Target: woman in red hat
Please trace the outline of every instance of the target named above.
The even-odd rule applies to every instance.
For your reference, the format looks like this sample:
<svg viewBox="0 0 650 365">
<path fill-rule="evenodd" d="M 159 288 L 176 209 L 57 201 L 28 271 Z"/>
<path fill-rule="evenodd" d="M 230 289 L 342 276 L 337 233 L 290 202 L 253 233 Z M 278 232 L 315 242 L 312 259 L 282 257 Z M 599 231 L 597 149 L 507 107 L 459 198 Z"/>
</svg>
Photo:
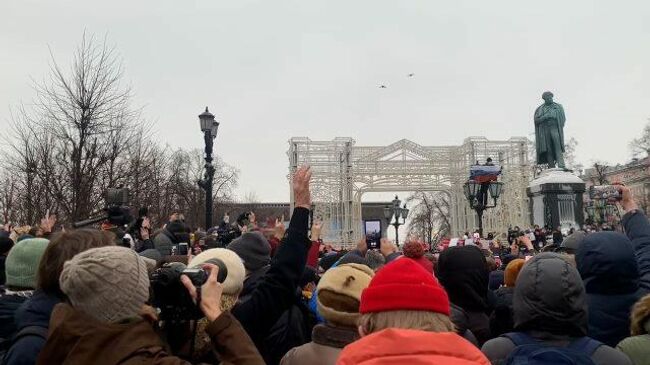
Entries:
<svg viewBox="0 0 650 365">
<path fill-rule="evenodd" d="M 361 316 L 358 329 L 361 339 L 345 347 L 336 363 L 341 365 L 354 364 L 376 365 L 387 364 L 475 364 L 490 365 L 489 361 L 474 345 L 455 333 L 455 329 L 449 317 L 450 311 L 450 304 L 447 294 L 433 275 L 412 259 L 404 257 L 387 265 L 374 276 L 368 288 L 364 290 L 361 297 L 360 310 Z"/>
</svg>

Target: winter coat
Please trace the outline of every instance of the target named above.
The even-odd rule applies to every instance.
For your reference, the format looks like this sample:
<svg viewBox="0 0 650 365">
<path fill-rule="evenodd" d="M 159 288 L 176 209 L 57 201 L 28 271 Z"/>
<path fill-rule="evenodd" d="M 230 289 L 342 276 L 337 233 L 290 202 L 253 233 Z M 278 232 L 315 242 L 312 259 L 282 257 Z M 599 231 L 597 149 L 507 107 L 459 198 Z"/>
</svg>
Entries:
<svg viewBox="0 0 650 365">
<path fill-rule="evenodd" d="M 37 326 L 46 329 L 48 328 L 51 314 L 54 306 L 60 302 L 59 298 L 55 296 L 47 294 L 37 289 L 32 297 L 25 301 L 17 311 L 16 318 L 17 331 L 30 326 Z M 7 353 L 4 361 L 8 365 L 34 365 L 41 350 L 45 344 L 45 339 L 35 335 L 20 337 L 11 347 Z"/>
<path fill-rule="evenodd" d="M 122 324 L 100 322 L 66 304 L 58 304 L 54 309 L 50 322 L 50 330 L 48 339 L 38 358 L 37 364 L 49 365 L 64 364 L 125 365 L 134 364 L 186 365 L 190 363 L 166 353 L 159 337 L 148 322 L 140 320 Z M 221 315 L 207 326 L 206 331 L 212 342 L 213 349 L 220 355 L 223 364 L 265 364 L 250 339 L 235 319 L 227 312 Z"/>
<path fill-rule="evenodd" d="M 627 236 L 631 241 L 635 252 L 639 274 L 641 295 L 645 295 L 650 293 L 650 223 L 645 215 L 639 211 L 633 211 L 624 215 L 621 222 Z"/>
<path fill-rule="evenodd" d="M 488 286 L 489 274 L 485 257 L 478 247 L 473 245 L 449 248 L 443 251 L 438 260 L 438 278 L 448 294 L 451 303 L 462 308 L 468 316 L 468 327 L 476 337 L 480 346 L 490 338 L 489 319 Z"/>
<path fill-rule="evenodd" d="M 318 268 L 318 264 L 319 254 L 321 244 L 320 241 L 313 241 L 310 249 L 308 255 L 307 262 L 307 266 L 317 269 Z"/>
<path fill-rule="evenodd" d="M 617 349 L 626 354 L 632 361 L 636 365 L 646 365 L 650 364 L 650 320 L 646 320 L 644 328 L 646 333 L 642 335 L 639 335 L 626 338 L 622 342 L 618 344 Z"/>
<path fill-rule="evenodd" d="M 312 334 L 312 342 L 303 345 L 292 349 L 283 357 L 280 363 L 282 365 L 300 365 L 304 364 L 315 365 L 334 365 L 344 347 L 359 339 L 357 328 L 351 328 L 337 327 L 321 324 L 314 327 Z"/>
<path fill-rule="evenodd" d="M 264 348 L 264 341 L 273 327 L 285 311 L 289 309 L 295 302 L 295 290 L 302 275 L 306 264 L 307 255 L 311 245 L 311 241 L 307 235 L 309 216 L 309 210 L 299 207 L 294 210 L 285 240 L 272 260 L 267 273 L 259 282 L 247 300 L 240 302 L 233 307 L 232 313 L 252 339 L 258 348 Z"/>
<path fill-rule="evenodd" d="M 18 309 L 28 298 L 32 296 L 33 291 L 28 291 L 15 292 L 8 291 L 0 296 L 0 339 L 10 339 L 16 332 L 15 314 Z"/>
<path fill-rule="evenodd" d="M 588 327 L 587 316 L 586 294 L 578 271 L 560 255 L 553 253 L 542 253 L 537 255 L 526 264 L 518 276 L 513 298 L 513 308 L 514 330 L 524 332 L 545 345 L 560 346 L 565 346 L 579 338 L 586 336 Z M 493 365 L 502 363 L 515 348 L 515 344 L 509 339 L 505 337 L 498 337 L 485 343 L 482 348 L 483 353 L 489 358 Z M 609 364 L 626 365 L 631 364 L 628 358 L 622 353 L 606 345 L 602 345 L 590 356 L 596 364 Z"/>
<path fill-rule="evenodd" d="M 301 289 L 297 287 L 295 303 L 289 309 L 282 314 L 280 318 L 271 329 L 268 336 L 264 341 L 264 348 L 259 348 L 267 365 L 277 365 L 286 353 L 293 348 L 309 343 L 312 339 L 311 335 L 316 322 L 316 317 L 308 310 L 306 301 L 303 301 Z"/>
<path fill-rule="evenodd" d="M 439 333 L 406 329 L 389 328 L 366 336 L 344 348 L 336 364 L 343 365 L 417 364 L 434 364 L 457 365 L 477 364 L 486 365 L 490 363 L 485 356 L 474 346 L 455 333 Z"/>
<path fill-rule="evenodd" d="M 513 319 L 513 305 L 514 287 L 501 287 L 494 292 L 497 298 L 495 308 L 490 317 L 490 328 L 492 336 L 498 336 L 512 331 L 514 326 Z"/>
<path fill-rule="evenodd" d="M 587 296 L 588 316 L 589 321 L 588 336 L 613 347 L 629 335 L 630 327 L 630 314 L 632 306 L 640 298 L 639 287 L 639 273 L 633 247 L 629 239 L 620 233 L 612 232 L 598 232 L 587 236 L 576 252 L 576 263 L 584 284 Z"/>
<path fill-rule="evenodd" d="M 450 308 L 450 318 L 456 329 L 456 333 L 474 345 L 480 348 L 478 341 L 475 336 L 469 328 L 469 323 L 470 319 L 467 313 L 461 308 L 451 303 Z"/>
</svg>

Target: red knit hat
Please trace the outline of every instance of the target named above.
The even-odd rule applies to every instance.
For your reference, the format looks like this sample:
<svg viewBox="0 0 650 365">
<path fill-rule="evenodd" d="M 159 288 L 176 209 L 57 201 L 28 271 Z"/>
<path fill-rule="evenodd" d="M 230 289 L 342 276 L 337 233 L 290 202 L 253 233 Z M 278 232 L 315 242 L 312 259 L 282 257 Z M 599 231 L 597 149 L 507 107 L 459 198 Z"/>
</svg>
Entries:
<svg viewBox="0 0 650 365">
<path fill-rule="evenodd" d="M 360 307 L 360 314 L 398 310 L 417 310 L 435 312 L 450 315 L 450 303 L 446 292 L 431 273 L 426 271 L 422 266 L 411 259 L 403 257 L 385 266 L 374 276 L 369 285 L 362 293 Z"/>
</svg>

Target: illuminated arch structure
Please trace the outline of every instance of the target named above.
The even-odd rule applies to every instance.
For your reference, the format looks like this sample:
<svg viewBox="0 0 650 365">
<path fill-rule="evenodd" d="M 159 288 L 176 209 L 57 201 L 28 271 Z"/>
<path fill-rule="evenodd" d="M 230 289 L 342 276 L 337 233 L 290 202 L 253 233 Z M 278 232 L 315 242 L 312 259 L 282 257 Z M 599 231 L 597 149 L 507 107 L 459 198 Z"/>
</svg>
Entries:
<svg viewBox="0 0 650 365">
<path fill-rule="evenodd" d="M 521 137 L 513 137 L 506 141 L 491 141 L 483 137 L 469 137 L 459 146 L 425 146 L 403 139 L 387 146 L 357 146 L 353 138 L 337 138 L 331 141 L 314 141 L 305 137 L 290 138 L 288 155 L 290 164 L 290 175 L 299 166 L 306 164 L 312 167 L 312 198 L 314 206 L 314 215 L 322 218 L 327 228 L 326 240 L 351 248 L 362 235 L 361 197 L 366 192 L 430 191 L 444 192 L 450 196 L 452 233 L 457 236 L 463 232 L 478 227 L 476 214 L 471 210 L 463 193 L 462 185 L 468 178 L 470 166 L 477 161 L 483 162 L 489 157 L 503 167 L 504 190 L 496 208 L 486 211 L 484 218 L 484 231 L 504 233 L 510 225 L 530 226 L 526 188 L 533 175 L 534 147 L 529 139 Z M 292 194 L 291 205 L 295 202 Z"/>
</svg>

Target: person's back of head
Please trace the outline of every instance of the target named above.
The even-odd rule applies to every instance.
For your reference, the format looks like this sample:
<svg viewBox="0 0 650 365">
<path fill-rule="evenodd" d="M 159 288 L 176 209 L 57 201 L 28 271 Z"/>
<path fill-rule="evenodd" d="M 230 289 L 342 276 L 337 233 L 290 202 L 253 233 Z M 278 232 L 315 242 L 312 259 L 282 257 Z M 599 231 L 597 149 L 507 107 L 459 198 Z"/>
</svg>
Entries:
<svg viewBox="0 0 650 365">
<path fill-rule="evenodd" d="M 403 257 L 388 264 L 377 272 L 361 295 L 359 329 L 361 339 L 345 347 L 338 359 L 337 364 L 400 364 L 405 363 L 490 364 L 486 357 L 472 344 L 455 333 L 455 329 L 449 317 L 450 311 L 450 303 L 447 294 L 433 275 L 412 259 Z"/>
<path fill-rule="evenodd" d="M 413 260 L 408 258 L 401 258 L 387 265 L 375 275 L 367 289 L 362 292 L 360 309 L 361 317 L 359 322 L 360 332 L 368 334 L 390 328 L 412 329 L 435 332 L 454 332 L 454 327 L 449 318 L 450 309 L 449 299 L 445 291 L 433 275 L 427 272 L 423 267 Z"/>
<path fill-rule="evenodd" d="M 139 317 L 143 306 L 149 297 L 149 281 L 146 262 L 134 251 L 125 247 L 113 246 L 106 246 L 91 249 L 81 252 L 65 263 L 59 279 L 61 289 L 68 299 L 72 307 L 101 322 L 110 323 L 115 323 Z"/>
<path fill-rule="evenodd" d="M 513 314 L 515 331 L 527 331 L 531 330 L 578 337 L 585 336 L 587 332 L 587 307 L 585 290 L 578 272 L 563 256 L 555 253 L 542 253 L 535 256 L 523 266 L 516 280 L 513 302 Z"/>
<path fill-rule="evenodd" d="M 223 294 L 221 298 L 221 309 L 225 311 L 232 309 L 236 303 L 242 290 L 245 276 L 245 268 L 240 257 L 235 252 L 228 249 L 220 248 L 214 248 L 203 251 L 189 262 L 188 267 L 195 268 L 199 267 L 205 263 L 214 263 L 210 260 L 218 259 L 225 265 L 227 274 L 223 283 Z"/>
<path fill-rule="evenodd" d="M 598 232 L 586 236 L 576 251 L 575 262 L 584 283 L 586 292 L 590 294 L 616 295 L 620 294 L 635 293 L 639 287 L 639 271 L 634 249 L 631 242 L 625 235 L 615 232 Z"/>
<path fill-rule="evenodd" d="M 0 236 L 0 255 L 7 255 L 9 251 L 10 251 L 14 244 L 13 240 L 8 236 Z"/>
<path fill-rule="evenodd" d="M 229 244 L 227 248 L 233 251 L 243 260 L 245 268 L 249 272 L 254 272 L 270 264 L 271 247 L 268 241 L 260 232 L 246 232 Z"/>
<path fill-rule="evenodd" d="M 362 292 L 369 285 L 374 273 L 367 265 L 350 263 L 341 265 L 326 271 L 319 281 L 317 288 L 317 304 L 319 313 L 327 323 L 337 326 L 356 328 L 357 323 L 360 317 L 359 311 Z"/>
<path fill-rule="evenodd" d="M 5 262 L 6 284 L 7 288 L 14 290 L 32 290 L 36 288 L 37 278 L 37 273 L 40 261 L 49 243 L 48 239 L 32 238 L 23 240 L 15 244 L 8 254 Z"/>
<path fill-rule="evenodd" d="M 368 250 L 370 251 L 366 252 L 365 259 L 367 264 L 369 268 L 376 272 L 377 271 L 382 268 L 385 264 L 385 258 L 379 251 L 373 250 Z"/>
<path fill-rule="evenodd" d="M 438 259 L 437 274 L 440 281 L 449 295 L 451 302 L 467 311 L 475 311 L 482 312 L 486 310 L 488 305 L 487 300 L 489 281 L 489 274 L 485 257 L 479 248 L 475 246 L 462 246 L 460 247 L 452 247 L 443 251 Z"/>
<path fill-rule="evenodd" d="M 517 278 L 519 274 L 525 263 L 525 260 L 521 259 L 515 259 L 510 261 L 506 267 L 504 274 L 504 285 L 507 287 L 515 287 Z"/>
<path fill-rule="evenodd" d="M 59 280 L 65 262 L 71 259 L 79 253 L 89 249 L 98 247 L 111 246 L 115 243 L 113 235 L 104 231 L 88 229 L 80 229 L 56 234 L 44 252 L 38 268 L 38 276 L 37 287 L 47 294 L 56 296 L 63 299 L 65 296 L 60 287 Z"/>
</svg>

